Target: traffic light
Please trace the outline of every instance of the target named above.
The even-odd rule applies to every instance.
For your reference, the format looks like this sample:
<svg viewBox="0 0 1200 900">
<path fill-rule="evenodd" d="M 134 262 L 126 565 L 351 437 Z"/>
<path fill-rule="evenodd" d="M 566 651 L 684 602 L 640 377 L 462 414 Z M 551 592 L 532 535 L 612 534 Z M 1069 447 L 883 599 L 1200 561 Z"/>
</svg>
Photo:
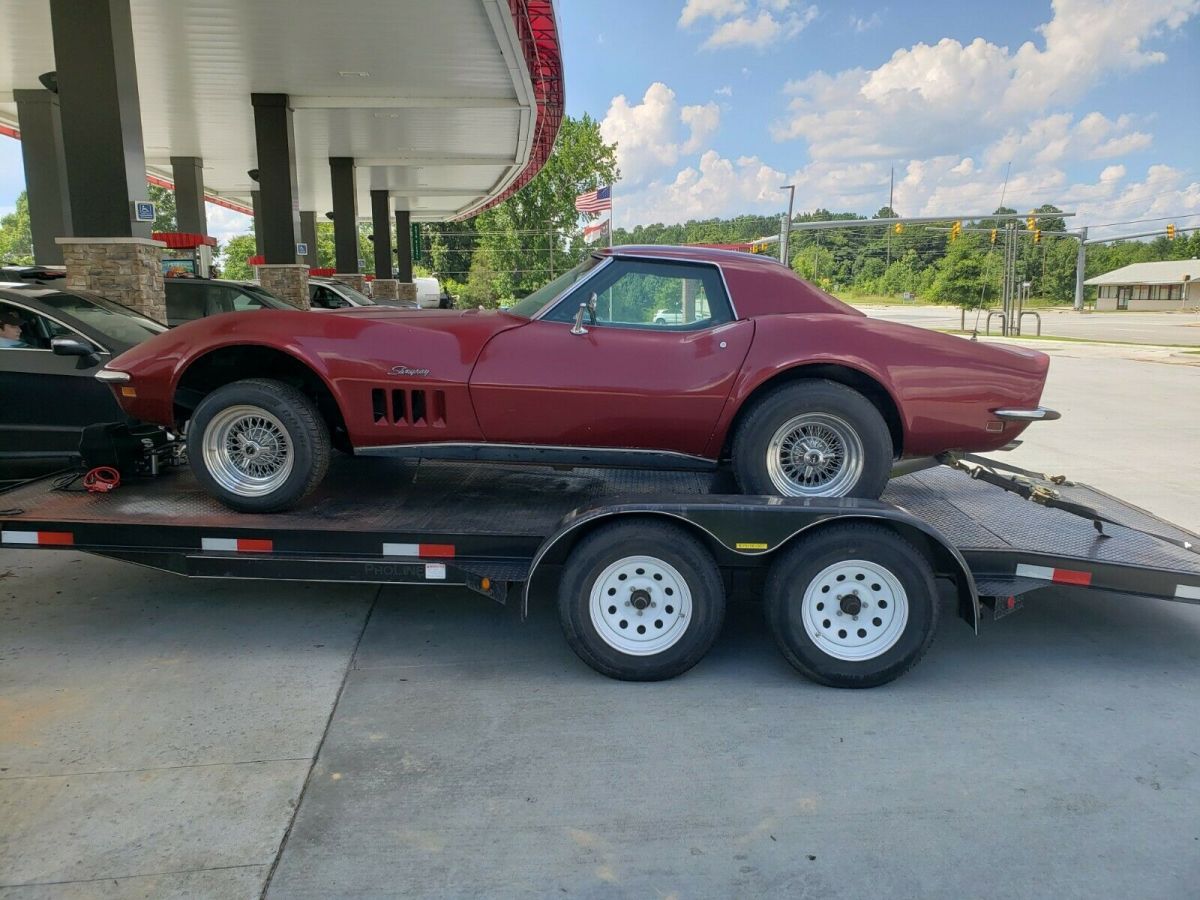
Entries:
<svg viewBox="0 0 1200 900">
<path fill-rule="evenodd" d="M 894 233 L 898 235 L 902 233 L 904 229 L 903 223 L 895 223 L 894 228 Z"/>
<path fill-rule="evenodd" d="M 1041 242 L 1041 233 L 1040 229 L 1035 229 L 1033 232 L 1033 243 L 1037 244 Z"/>
<path fill-rule="evenodd" d="M 1027 230 L 1032 231 L 1036 230 L 1037 224 L 1037 217 L 1031 215 L 1026 218 Z"/>
<path fill-rule="evenodd" d="M 1169 240 L 1174 240 L 1176 236 L 1176 228 L 1175 224 L 1171 223 L 1166 226 L 1166 235 Z"/>
<path fill-rule="evenodd" d="M 961 233 L 962 229 L 961 221 L 955 221 L 951 227 L 950 235 L 951 241 L 957 240 Z"/>
<path fill-rule="evenodd" d="M 990 232 L 990 243 L 993 245 L 997 242 L 997 229 L 993 228 Z"/>
</svg>

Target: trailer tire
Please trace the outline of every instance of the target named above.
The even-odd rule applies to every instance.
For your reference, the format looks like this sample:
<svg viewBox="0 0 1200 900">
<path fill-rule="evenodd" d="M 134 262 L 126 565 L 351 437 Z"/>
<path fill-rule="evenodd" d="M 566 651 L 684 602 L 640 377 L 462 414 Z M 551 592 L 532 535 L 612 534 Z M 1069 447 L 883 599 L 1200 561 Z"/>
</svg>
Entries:
<svg viewBox="0 0 1200 900">
<path fill-rule="evenodd" d="M 239 512 L 262 513 L 281 511 L 295 505 L 321 482 L 329 463 L 331 436 L 314 402 L 295 387 L 273 379 L 252 378 L 227 384 L 206 395 L 197 407 L 188 428 L 187 445 L 190 465 L 198 482 L 225 505 Z M 247 461 L 248 452 L 262 462 L 258 467 Z"/>
<path fill-rule="evenodd" d="M 879 686 L 896 678 L 914 666 L 930 647 L 938 625 L 939 607 L 933 571 L 921 550 L 888 528 L 870 524 L 850 523 L 826 528 L 793 544 L 774 562 L 768 574 L 764 598 L 768 626 L 785 658 L 793 667 L 815 682 L 833 687 L 860 688 Z"/>
<path fill-rule="evenodd" d="M 584 662 L 607 677 L 630 681 L 656 681 L 675 677 L 693 667 L 712 647 L 724 620 L 725 594 L 720 573 L 710 552 L 688 532 L 672 524 L 641 521 L 606 524 L 582 540 L 571 552 L 561 572 L 558 603 L 561 625 L 569 645 Z"/>
</svg>

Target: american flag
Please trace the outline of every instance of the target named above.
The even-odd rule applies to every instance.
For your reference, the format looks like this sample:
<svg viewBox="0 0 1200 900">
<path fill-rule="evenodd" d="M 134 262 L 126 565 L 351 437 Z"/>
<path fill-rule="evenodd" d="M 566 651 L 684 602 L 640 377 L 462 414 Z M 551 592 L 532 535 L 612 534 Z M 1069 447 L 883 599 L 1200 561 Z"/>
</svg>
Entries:
<svg viewBox="0 0 1200 900">
<path fill-rule="evenodd" d="M 611 210 L 612 206 L 611 193 L 611 186 L 607 186 L 577 196 L 575 203 L 576 210 L 582 213 L 596 213 L 607 210 Z"/>
</svg>

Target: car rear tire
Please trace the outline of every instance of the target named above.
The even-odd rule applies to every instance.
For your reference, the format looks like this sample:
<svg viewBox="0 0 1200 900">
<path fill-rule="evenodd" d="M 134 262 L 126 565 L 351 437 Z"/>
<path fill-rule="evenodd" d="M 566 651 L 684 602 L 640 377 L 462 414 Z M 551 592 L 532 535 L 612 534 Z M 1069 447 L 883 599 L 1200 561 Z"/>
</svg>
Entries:
<svg viewBox="0 0 1200 900">
<path fill-rule="evenodd" d="M 735 433 L 732 454 L 733 471 L 743 493 L 800 497 L 853 497 L 877 499 L 885 489 L 893 462 L 893 444 L 886 422 L 873 404 L 861 394 L 841 384 L 823 379 L 811 379 L 787 384 L 767 394 L 748 412 Z"/>
<path fill-rule="evenodd" d="M 722 627 L 725 605 L 724 585 L 713 557 L 703 545 L 683 529 L 661 522 L 632 522 L 603 525 L 574 547 L 563 569 L 559 589 L 559 617 L 567 641 L 581 659 L 598 672 L 612 678 L 630 681 L 654 681 L 672 678 L 690 669 L 708 652 Z"/>
<path fill-rule="evenodd" d="M 272 379 L 246 379 L 220 387 L 205 397 L 194 412 L 188 431 L 188 456 L 197 481 L 225 505 L 240 512 L 277 512 L 295 505 L 321 482 L 329 463 L 330 436 L 314 402 L 295 387 Z"/>
<path fill-rule="evenodd" d="M 886 527 L 864 524 L 849 524 L 824 529 L 795 543 L 771 566 L 765 588 L 765 611 L 769 629 L 788 662 L 811 680 L 833 687 L 864 688 L 888 683 L 913 667 L 928 650 L 937 629 L 939 608 L 933 571 L 921 550 Z"/>
</svg>

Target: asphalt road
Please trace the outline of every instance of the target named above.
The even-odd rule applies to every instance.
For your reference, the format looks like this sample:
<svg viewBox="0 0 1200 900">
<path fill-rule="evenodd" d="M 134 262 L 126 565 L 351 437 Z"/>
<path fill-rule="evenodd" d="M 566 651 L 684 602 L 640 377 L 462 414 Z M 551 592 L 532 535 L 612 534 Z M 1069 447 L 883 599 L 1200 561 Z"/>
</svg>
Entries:
<svg viewBox="0 0 1200 900">
<path fill-rule="evenodd" d="M 1129 311 L 1125 312 L 1079 313 L 1067 310 L 1040 310 L 1043 335 L 1093 340 L 1152 344 L 1200 346 L 1200 312 L 1161 313 Z M 934 306 L 864 306 L 859 307 L 872 316 L 928 328 L 958 329 L 961 323 L 960 311 L 957 307 Z M 977 327 L 982 334 L 986 325 L 986 313 L 976 317 L 975 312 L 968 312 L 966 318 L 967 329 Z M 1035 319 L 1027 316 L 1022 325 L 1026 334 L 1035 334 Z M 998 329 L 1000 320 L 994 319 L 993 326 Z"/>
<path fill-rule="evenodd" d="M 927 659 L 900 680 L 881 689 L 852 693 L 816 687 L 794 673 L 770 644 L 755 603 L 735 602 L 715 650 L 692 673 L 663 684 L 622 684 L 592 674 L 567 648 L 544 598 L 528 619 L 464 591 L 193 581 L 76 553 L 0 552 L 0 898 L 259 897 L 269 880 L 268 897 L 709 897 L 713 896 L 1178 898 L 1194 896 L 1200 875 L 1200 607 L 1061 591 L 973 634 L 949 614 Z M 1200 369 L 1067 348 L 1056 354 L 1046 398 L 1065 418 L 1033 427 L 1013 462 L 1073 474 L 1197 529 Z"/>
</svg>

